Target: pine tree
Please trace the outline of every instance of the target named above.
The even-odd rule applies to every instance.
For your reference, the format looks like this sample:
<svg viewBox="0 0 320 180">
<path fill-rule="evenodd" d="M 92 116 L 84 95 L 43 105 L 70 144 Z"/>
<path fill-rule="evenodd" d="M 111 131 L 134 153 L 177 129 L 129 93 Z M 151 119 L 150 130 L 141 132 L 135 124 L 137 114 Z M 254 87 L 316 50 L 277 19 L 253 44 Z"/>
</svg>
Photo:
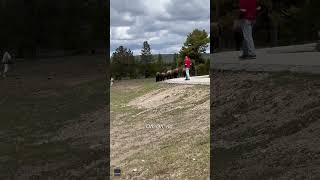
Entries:
<svg viewBox="0 0 320 180">
<path fill-rule="evenodd" d="M 145 42 L 144 40 L 143 45 L 141 52 L 141 60 L 143 67 L 144 74 L 145 78 L 151 77 L 150 76 L 152 72 L 152 64 L 151 66 L 152 61 L 152 57 L 151 50 L 150 46 L 146 40 Z"/>
<path fill-rule="evenodd" d="M 120 79 L 123 77 L 132 77 L 135 68 L 134 65 L 135 65 L 133 53 L 131 50 L 126 48 L 122 46 L 119 46 L 112 55 L 112 60 L 111 65 L 112 73 L 115 77 L 116 79 Z"/>
<path fill-rule="evenodd" d="M 197 63 L 198 64 L 204 63 L 204 61 L 201 57 L 201 53 L 205 53 L 208 46 L 208 44 L 210 41 L 208 34 L 205 30 L 194 29 L 191 33 L 189 33 L 183 47 L 181 49 L 179 53 L 180 55 L 180 59 L 183 60 L 186 55 L 190 57 L 190 59 L 194 59 Z"/>
</svg>

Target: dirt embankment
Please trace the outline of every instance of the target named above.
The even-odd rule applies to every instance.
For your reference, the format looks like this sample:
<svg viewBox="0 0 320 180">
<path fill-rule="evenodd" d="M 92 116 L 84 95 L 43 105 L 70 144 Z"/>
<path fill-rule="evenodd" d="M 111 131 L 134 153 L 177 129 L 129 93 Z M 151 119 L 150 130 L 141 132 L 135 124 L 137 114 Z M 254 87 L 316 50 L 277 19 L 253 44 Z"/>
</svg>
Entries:
<svg viewBox="0 0 320 180">
<path fill-rule="evenodd" d="M 112 87 L 111 92 L 111 167 L 120 166 L 123 172 L 121 179 L 164 179 L 168 178 L 175 179 L 207 179 L 209 176 L 209 90 L 208 86 L 160 84 L 151 84 L 152 88 L 144 91 L 145 82 L 129 83 L 121 83 L 121 82 Z M 133 98 L 130 94 L 143 91 L 145 92 L 135 94 Z"/>
<path fill-rule="evenodd" d="M 319 179 L 320 177 L 320 109 L 320 76 L 313 75 L 286 73 L 268 74 L 269 73 L 223 72 L 213 72 L 213 79 L 211 87 L 211 114 L 213 127 L 211 133 L 214 151 L 213 156 L 213 160 L 214 178 L 219 179 Z"/>
</svg>

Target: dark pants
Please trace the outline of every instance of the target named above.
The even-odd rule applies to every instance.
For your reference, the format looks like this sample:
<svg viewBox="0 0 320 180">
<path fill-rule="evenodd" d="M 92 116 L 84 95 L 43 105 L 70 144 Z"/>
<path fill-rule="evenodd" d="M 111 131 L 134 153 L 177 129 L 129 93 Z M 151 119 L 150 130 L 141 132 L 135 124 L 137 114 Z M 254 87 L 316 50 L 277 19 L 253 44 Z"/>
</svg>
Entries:
<svg viewBox="0 0 320 180">
<path fill-rule="evenodd" d="M 243 44 L 242 48 L 243 52 L 243 55 L 256 55 L 255 52 L 255 47 L 253 38 L 252 34 L 252 30 L 255 22 L 246 19 L 242 19 L 241 22 L 241 27 L 244 40 L 243 39 Z"/>
</svg>

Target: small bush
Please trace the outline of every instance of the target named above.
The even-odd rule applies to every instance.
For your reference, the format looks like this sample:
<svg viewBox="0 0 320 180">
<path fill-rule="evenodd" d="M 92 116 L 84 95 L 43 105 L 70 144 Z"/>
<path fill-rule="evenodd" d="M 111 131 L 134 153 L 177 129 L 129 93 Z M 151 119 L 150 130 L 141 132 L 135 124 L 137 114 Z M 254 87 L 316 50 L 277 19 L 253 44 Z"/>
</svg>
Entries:
<svg viewBox="0 0 320 180">
<path fill-rule="evenodd" d="M 208 63 L 204 64 L 200 64 L 195 67 L 197 74 L 197 76 L 205 75 L 209 74 L 209 69 L 210 67 L 206 64 Z"/>
</svg>

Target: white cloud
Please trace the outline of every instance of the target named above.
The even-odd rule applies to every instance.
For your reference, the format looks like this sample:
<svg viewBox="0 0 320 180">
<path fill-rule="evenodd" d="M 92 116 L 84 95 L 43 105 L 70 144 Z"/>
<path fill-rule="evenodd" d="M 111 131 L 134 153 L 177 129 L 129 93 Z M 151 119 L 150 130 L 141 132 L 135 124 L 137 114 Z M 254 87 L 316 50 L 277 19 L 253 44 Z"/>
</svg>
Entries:
<svg viewBox="0 0 320 180">
<path fill-rule="evenodd" d="M 128 30 L 130 30 L 130 27 L 126 26 L 120 26 L 118 27 L 112 27 L 111 30 L 111 39 L 122 40 L 127 40 L 132 39 L 132 35 L 128 33 Z"/>
<path fill-rule="evenodd" d="M 153 53 L 178 53 L 186 38 L 186 35 L 196 28 L 201 29 L 205 29 L 209 35 L 210 27 L 210 1 L 208 0 L 111 0 L 111 26 L 110 30 L 111 44 L 111 53 L 119 46 L 122 45 L 132 50 L 136 56 L 139 54 L 142 47 L 143 41 L 148 41 L 151 47 Z"/>
</svg>

